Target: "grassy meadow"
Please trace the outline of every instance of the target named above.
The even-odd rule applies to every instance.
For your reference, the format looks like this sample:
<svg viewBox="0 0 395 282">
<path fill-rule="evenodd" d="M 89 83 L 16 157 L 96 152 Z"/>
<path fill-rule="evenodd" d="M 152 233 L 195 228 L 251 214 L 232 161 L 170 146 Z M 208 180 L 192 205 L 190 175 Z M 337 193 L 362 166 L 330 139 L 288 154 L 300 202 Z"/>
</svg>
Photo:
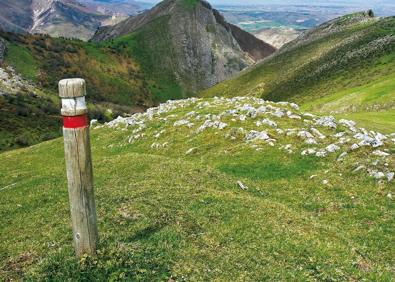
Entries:
<svg viewBox="0 0 395 282">
<path fill-rule="evenodd" d="M 395 192 L 393 184 L 372 179 L 364 172 L 353 173 L 356 163 L 368 164 L 379 157 L 372 156 L 366 148 L 351 154 L 342 162 L 335 161 L 341 151 L 323 158 L 301 155 L 300 151 L 309 147 L 294 136 L 277 135 L 272 127 L 262 127 L 277 141 L 274 147 L 263 142 L 248 143 L 237 129 L 242 127 L 248 131 L 256 128 L 255 122 L 266 115 L 248 118 L 244 121 L 226 115 L 220 119 L 229 125 L 222 130 L 211 128 L 199 131 L 199 127 L 205 120 L 194 121 L 196 116 L 217 115 L 231 108 L 225 101 L 201 100 L 146 119 L 145 123 L 112 128 L 100 127 L 92 130 L 93 157 L 100 243 L 97 257 L 86 257 L 77 262 L 73 253 L 62 139 L 58 139 L 27 148 L 0 154 L 0 227 L 0 279 L 15 279 L 53 281 L 125 281 L 263 281 L 392 281 L 394 277 L 394 247 L 391 243 L 394 237 L 395 203 L 388 195 Z M 283 129 L 303 127 L 303 120 L 270 117 Z M 338 126 L 338 130 L 319 128 L 330 139 L 322 142 L 332 142 L 332 134 L 347 130 Z M 191 120 L 193 125 L 174 126 L 176 122 L 183 119 Z M 291 143 L 293 152 L 287 152 L 280 148 Z M 385 147 L 393 154 L 395 147 L 387 142 Z M 389 160 L 390 168 L 395 166 L 392 155 Z M 246 104 L 254 105 L 254 101 L 246 100 Z M 246 190 L 240 189 L 240 181 Z"/>
</svg>

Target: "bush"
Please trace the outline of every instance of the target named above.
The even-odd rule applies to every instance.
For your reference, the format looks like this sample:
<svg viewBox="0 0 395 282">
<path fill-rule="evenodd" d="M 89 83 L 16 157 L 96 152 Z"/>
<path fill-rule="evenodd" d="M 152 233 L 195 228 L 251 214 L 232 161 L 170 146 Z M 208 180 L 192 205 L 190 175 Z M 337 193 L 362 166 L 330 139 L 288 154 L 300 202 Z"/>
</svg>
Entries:
<svg viewBox="0 0 395 282">
<path fill-rule="evenodd" d="M 19 146 L 25 147 L 30 145 L 34 143 L 32 138 L 29 134 L 25 133 L 24 134 L 18 135 L 15 139 L 15 144 Z"/>
</svg>

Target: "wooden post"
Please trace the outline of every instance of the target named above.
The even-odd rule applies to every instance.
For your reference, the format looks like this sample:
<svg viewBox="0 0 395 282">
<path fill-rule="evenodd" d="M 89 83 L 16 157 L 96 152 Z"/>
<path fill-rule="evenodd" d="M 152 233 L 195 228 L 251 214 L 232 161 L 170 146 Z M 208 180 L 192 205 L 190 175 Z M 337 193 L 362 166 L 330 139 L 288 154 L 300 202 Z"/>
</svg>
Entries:
<svg viewBox="0 0 395 282">
<path fill-rule="evenodd" d="M 77 258 L 85 254 L 91 255 L 95 255 L 98 242 L 98 234 L 96 220 L 96 211 L 93 186 L 93 177 L 91 155 L 87 109 L 85 100 L 86 92 L 86 85 L 84 79 L 67 79 L 59 81 L 59 95 L 62 99 L 62 108 L 61 113 L 63 117 L 63 128 L 65 157 L 68 182 L 69 197 L 73 232 L 74 245 Z"/>
</svg>

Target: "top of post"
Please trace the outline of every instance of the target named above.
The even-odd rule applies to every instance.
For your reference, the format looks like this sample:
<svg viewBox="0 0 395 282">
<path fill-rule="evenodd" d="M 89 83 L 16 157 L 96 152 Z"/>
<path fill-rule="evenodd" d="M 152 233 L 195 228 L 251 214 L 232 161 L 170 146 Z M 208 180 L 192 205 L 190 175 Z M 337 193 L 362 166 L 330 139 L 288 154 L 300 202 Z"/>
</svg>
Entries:
<svg viewBox="0 0 395 282">
<path fill-rule="evenodd" d="M 73 98 L 86 96 L 86 84 L 84 79 L 78 78 L 75 78 L 71 79 L 64 79 L 59 82 L 59 96 L 62 98 Z"/>
</svg>

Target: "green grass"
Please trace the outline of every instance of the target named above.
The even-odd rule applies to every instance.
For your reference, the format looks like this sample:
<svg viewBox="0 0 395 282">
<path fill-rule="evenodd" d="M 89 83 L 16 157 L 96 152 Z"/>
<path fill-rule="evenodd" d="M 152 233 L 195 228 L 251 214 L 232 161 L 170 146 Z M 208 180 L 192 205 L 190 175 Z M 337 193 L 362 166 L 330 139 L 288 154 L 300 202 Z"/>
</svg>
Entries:
<svg viewBox="0 0 395 282">
<path fill-rule="evenodd" d="M 10 43 L 12 44 L 7 44 L 7 51 L 5 63 L 12 66 L 16 71 L 17 73 L 21 74 L 24 78 L 35 82 L 37 81 L 38 65 L 28 49 L 15 43 Z"/>
<path fill-rule="evenodd" d="M 192 9 L 196 7 L 196 6 L 199 2 L 199 0 L 181 0 L 179 1 L 181 5 L 182 5 L 188 9 Z"/>
<path fill-rule="evenodd" d="M 194 105 L 172 111 L 167 123 L 157 117 L 147 123 L 146 137 L 129 144 L 127 140 L 136 127 L 115 130 L 106 128 L 92 130 L 93 156 L 100 242 L 98 256 L 77 261 L 73 254 L 62 140 L 58 139 L 25 149 L 0 154 L 0 227 L 0 279 L 13 279 L 59 281 L 125 280 L 136 281 L 168 281 L 171 277 L 177 281 L 390 281 L 395 278 L 393 247 L 395 204 L 385 196 L 395 190 L 393 185 L 376 183 L 364 174 L 351 174 L 349 165 L 367 158 L 362 151 L 352 156 L 344 163 L 334 162 L 335 155 L 324 159 L 301 158 L 298 153 L 286 154 L 278 149 L 263 145 L 261 151 L 254 150 L 239 138 L 233 141 L 223 137 L 234 127 L 253 128 L 254 120 L 232 122 L 230 117 L 224 120 L 231 125 L 221 133 L 211 128 L 200 134 L 193 133 L 201 122 L 197 122 L 192 129 L 185 127 L 172 127 L 173 122 L 194 109 Z M 218 114 L 226 108 L 223 104 L 198 110 L 199 114 Z M 303 121 L 277 120 L 282 127 L 300 127 Z M 170 142 L 168 147 L 158 150 L 150 147 L 153 142 L 161 143 Z M 282 141 L 301 147 L 291 136 Z M 243 191 L 238 187 L 237 181 L 241 181 L 250 189 Z M 191 156 L 184 153 L 191 147 L 198 148 Z M 322 179 L 329 179 L 330 186 L 321 185 Z M 159 138 L 153 137 L 160 130 L 165 130 Z M 310 180 L 310 175 L 318 176 Z"/>
<path fill-rule="evenodd" d="M 395 133 L 395 122 L 394 124 L 395 116 L 395 109 L 390 111 L 376 112 L 361 112 L 346 114 L 347 113 L 336 115 L 339 117 L 354 120 L 366 128 L 370 130 L 376 130 L 380 131 L 384 133 Z"/>
<path fill-rule="evenodd" d="M 271 181 L 288 179 L 289 180 L 303 176 L 310 176 L 308 174 L 315 170 L 316 163 L 313 159 L 299 158 L 295 158 L 291 160 L 285 158 L 281 152 L 267 152 L 264 156 L 260 155 L 256 156 L 252 151 L 250 154 L 244 153 L 229 157 L 218 167 L 220 171 L 236 176 L 256 180 L 264 180 Z"/>
</svg>

